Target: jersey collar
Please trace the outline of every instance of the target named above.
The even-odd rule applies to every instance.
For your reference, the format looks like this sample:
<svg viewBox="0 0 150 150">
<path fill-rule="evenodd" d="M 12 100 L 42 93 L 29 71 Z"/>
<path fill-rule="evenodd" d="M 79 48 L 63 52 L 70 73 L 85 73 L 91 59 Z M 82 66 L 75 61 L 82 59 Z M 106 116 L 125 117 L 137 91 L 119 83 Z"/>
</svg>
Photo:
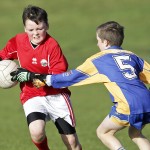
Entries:
<svg viewBox="0 0 150 150">
<path fill-rule="evenodd" d="M 111 46 L 107 49 L 123 49 L 121 47 L 117 46 Z"/>
</svg>

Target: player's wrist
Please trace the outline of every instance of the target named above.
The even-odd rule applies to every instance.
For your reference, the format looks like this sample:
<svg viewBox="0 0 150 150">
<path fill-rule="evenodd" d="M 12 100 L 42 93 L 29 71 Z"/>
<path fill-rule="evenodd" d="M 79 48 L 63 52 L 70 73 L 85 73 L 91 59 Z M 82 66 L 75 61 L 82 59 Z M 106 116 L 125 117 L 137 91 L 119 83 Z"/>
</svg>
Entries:
<svg viewBox="0 0 150 150">
<path fill-rule="evenodd" d="M 49 86 L 51 86 L 51 76 L 53 75 L 47 75 L 46 78 L 45 83 Z"/>
<path fill-rule="evenodd" d="M 45 83 L 47 74 L 34 74 L 33 77 L 34 79 L 38 79 L 43 82 Z"/>
<path fill-rule="evenodd" d="M 35 73 L 29 72 L 28 75 L 28 79 L 29 81 L 33 81 L 33 80 L 35 77 L 36 76 Z"/>
<path fill-rule="evenodd" d="M 44 87 L 42 86 L 47 86 L 46 80 L 47 74 L 35 74 L 34 78 L 32 84 L 33 82 L 34 87 L 39 88 Z"/>
</svg>

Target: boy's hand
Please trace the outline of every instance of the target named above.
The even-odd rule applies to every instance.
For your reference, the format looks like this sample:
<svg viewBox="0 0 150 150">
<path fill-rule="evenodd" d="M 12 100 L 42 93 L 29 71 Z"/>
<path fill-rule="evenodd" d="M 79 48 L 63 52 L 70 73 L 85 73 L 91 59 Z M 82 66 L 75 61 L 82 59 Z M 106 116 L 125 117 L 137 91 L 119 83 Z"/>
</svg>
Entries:
<svg viewBox="0 0 150 150">
<path fill-rule="evenodd" d="M 37 79 L 33 79 L 33 83 L 34 87 L 39 88 L 40 88 L 46 85 L 45 82 L 40 81 L 42 80 Z"/>
<path fill-rule="evenodd" d="M 46 86 L 46 82 L 45 84 L 46 80 L 46 76 L 48 75 L 42 74 L 38 75 L 35 75 L 35 78 L 33 80 L 33 84 L 36 88 L 40 88 L 41 87 Z"/>
<path fill-rule="evenodd" d="M 34 77 L 35 77 L 35 73 L 33 73 L 27 70 L 22 68 L 18 68 L 17 70 L 10 73 L 11 77 L 12 76 L 11 80 L 13 81 L 24 82 L 29 81 L 33 81 Z"/>
</svg>

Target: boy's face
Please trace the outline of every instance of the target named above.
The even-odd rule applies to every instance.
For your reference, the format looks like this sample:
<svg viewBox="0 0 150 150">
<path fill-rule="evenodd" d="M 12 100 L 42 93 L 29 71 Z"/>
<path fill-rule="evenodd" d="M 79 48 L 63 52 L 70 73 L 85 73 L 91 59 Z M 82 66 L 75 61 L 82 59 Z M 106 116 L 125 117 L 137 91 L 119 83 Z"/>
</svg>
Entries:
<svg viewBox="0 0 150 150">
<path fill-rule="evenodd" d="M 37 45 L 39 44 L 45 39 L 48 28 L 46 24 L 43 22 L 39 22 L 39 24 L 37 24 L 34 22 L 28 19 L 27 21 L 26 19 L 24 30 L 25 28 L 25 31 L 28 35 L 29 39 L 33 44 Z"/>
<path fill-rule="evenodd" d="M 96 34 L 96 38 L 98 42 L 97 43 L 98 48 L 99 46 L 100 51 L 102 51 L 108 48 L 109 46 L 109 42 L 106 40 L 101 40 L 98 36 L 98 34 Z"/>
</svg>

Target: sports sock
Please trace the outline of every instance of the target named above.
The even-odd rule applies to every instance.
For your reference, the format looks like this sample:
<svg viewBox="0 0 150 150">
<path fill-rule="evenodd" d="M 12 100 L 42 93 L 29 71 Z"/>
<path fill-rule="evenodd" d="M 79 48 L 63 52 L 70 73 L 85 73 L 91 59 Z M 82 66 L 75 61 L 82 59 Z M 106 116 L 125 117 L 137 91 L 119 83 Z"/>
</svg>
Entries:
<svg viewBox="0 0 150 150">
<path fill-rule="evenodd" d="M 32 141 L 36 146 L 38 149 L 39 150 L 50 150 L 48 146 L 47 139 L 46 135 L 44 139 L 44 140 L 38 143 L 37 143 L 32 140 Z"/>
</svg>

